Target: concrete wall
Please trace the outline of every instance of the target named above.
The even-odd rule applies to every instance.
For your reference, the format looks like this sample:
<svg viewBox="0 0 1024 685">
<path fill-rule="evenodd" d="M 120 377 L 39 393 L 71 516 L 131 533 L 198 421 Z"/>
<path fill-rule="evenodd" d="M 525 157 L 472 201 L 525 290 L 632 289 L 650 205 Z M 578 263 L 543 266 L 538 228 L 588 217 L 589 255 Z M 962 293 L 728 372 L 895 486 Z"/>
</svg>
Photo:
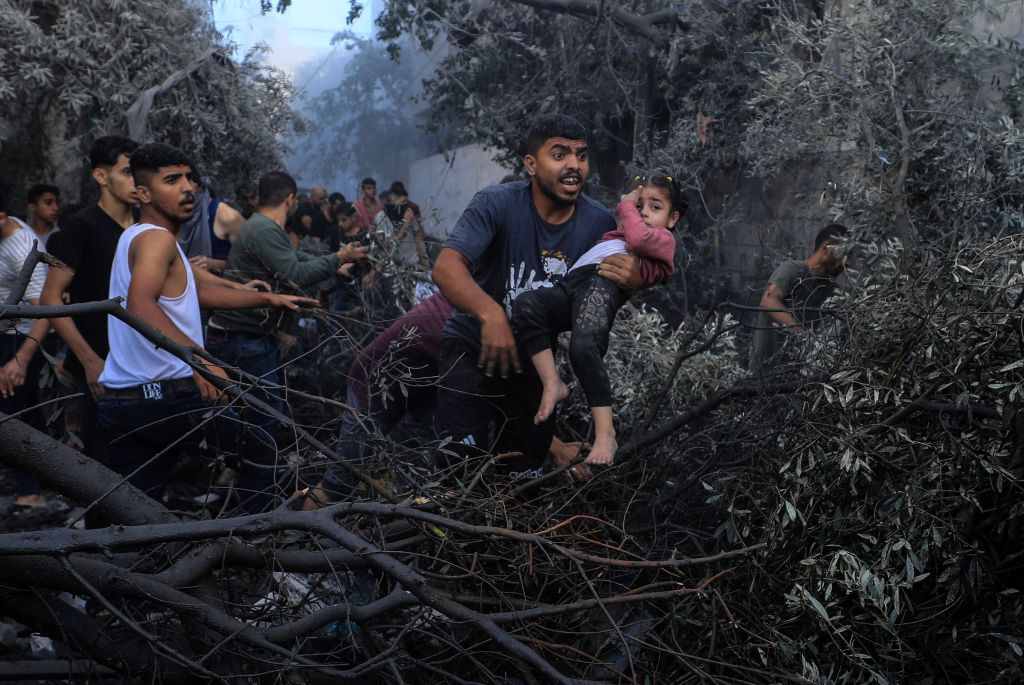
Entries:
<svg viewBox="0 0 1024 685">
<path fill-rule="evenodd" d="M 493 153 L 482 145 L 474 144 L 461 147 L 449 153 L 435 155 L 413 161 L 410 165 L 406 183 L 411 198 L 421 206 L 428 234 L 441 238 L 446 237 L 475 193 L 482 188 L 499 182 L 509 171 L 492 160 Z"/>
</svg>

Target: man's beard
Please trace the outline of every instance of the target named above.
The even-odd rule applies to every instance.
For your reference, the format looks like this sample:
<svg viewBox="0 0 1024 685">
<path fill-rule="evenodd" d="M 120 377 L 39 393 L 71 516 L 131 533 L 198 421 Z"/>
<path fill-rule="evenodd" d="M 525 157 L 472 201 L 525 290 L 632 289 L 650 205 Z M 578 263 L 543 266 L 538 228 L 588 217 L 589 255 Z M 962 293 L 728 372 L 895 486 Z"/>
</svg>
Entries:
<svg viewBox="0 0 1024 685">
<path fill-rule="evenodd" d="M 575 204 L 580 194 L 572 198 L 567 198 L 559 194 L 557 188 L 559 182 L 557 179 L 553 182 L 545 181 L 534 175 L 534 178 L 540 191 L 555 204 L 562 206 L 569 206 Z"/>
<path fill-rule="evenodd" d="M 193 200 L 193 207 L 191 211 L 187 210 L 179 204 L 175 205 L 169 209 L 157 204 L 153 204 L 153 208 L 171 224 L 178 227 L 186 223 L 194 217 L 196 210 L 195 200 Z"/>
</svg>

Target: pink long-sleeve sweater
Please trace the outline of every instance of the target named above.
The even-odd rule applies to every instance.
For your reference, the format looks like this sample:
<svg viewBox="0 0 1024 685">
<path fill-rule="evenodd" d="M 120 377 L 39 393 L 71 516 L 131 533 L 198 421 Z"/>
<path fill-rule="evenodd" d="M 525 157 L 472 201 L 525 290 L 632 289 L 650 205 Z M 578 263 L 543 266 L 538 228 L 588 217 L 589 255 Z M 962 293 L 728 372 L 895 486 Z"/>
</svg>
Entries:
<svg viewBox="0 0 1024 685">
<path fill-rule="evenodd" d="M 651 227 L 646 225 L 640 215 L 633 201 L 623 200 L 617 207 L 619 225 L 618 229 L 604 234 L 599 242 L 615 239 L 624 240 L 631 253 L 641 258 L 642 287 L 647 288 L 660 284 L 673 273 L 676 242 L 672 231 L 664 227 Z"/>
</svg>

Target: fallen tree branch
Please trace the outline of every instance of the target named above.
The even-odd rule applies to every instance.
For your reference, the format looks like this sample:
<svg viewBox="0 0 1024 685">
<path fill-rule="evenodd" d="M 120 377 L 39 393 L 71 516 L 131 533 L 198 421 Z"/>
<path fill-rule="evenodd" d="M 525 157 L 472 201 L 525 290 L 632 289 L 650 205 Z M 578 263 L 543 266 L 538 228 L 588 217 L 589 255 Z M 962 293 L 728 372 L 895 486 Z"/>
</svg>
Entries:
<svg viewBox="0 0 1024 685">
<path fill-rule="evenodd" d="M 230 536 L 234 538 L 255 537 L 288 530 L 302 530 L 322 532 L 323 527 L 336 525 L 336 518 L 348 514 L 363 514 L 378 517 L 401 517 L 457 532 L 483 538 L 497 537 L 549 548 L 570 560 L 631 569 L 675 568 L 713 563 L 762 549 L 765 545 L 757 545 L 701 557 L 674 558 L 665 560 L 619 559 L 599 556 L 571 550 L 540 535 L 500 527 L 476 525 L 420 510 L 397 505 L 369 502 L 338 503 L 315 511 L 277 511 L 216 520 L 186 521 L 164 524 L 153 524 L 84 531 L 60 529 L 0 534 L 0 557 L 15 555 L 58 554 L 71 552 L 105 551 L 121 546 L 154 544 L 178 541 L 198 541 Z M 357 548 L 350 550 L 364 559 L 368 553 Z M 382 549 L 374 548 L 374 554 L 387 553 Z M 368 545 L 365 539 L 345 529 Z M 351 540 L 345 537 L 344 545 L 348 547 Z"/>
<path fill-rule="evenodd" d="M 395 497 L 381 488 L 365 473 L 296 423 L 289 417 L 258 398 L 251 396 L 249 391 L 255 387 L 266 387 L 262 380 L 218 360 L 202 350 L 187 348 L 166 337 L 159 331 L 129 312 L 122 306 L 120 297 L 103 301 L 59 306 L 16 305 L 0 307 L 0 319 L 23 318 L 56 318 L 85 313 L 103 313 L 117 318 L 138 332 L 151 342 L 188 364 L 210 382 L 233 398 L 241 398 L 251 407 L 274 418 L 277 422 L 294 431 L 295 435 L 314 449 L 332 458 L 334 462 L 349 471 L 362 483 L 385 499 L 396 501 Z M 222 367 L 231 369 L 251 385 L 245 386 L 231 382 L 213 374 L 196 359 L 197 355 Z"/>
<path fill-rule="evenodd" d="M 616 457 L 620 464 L 633 457 L 639 449 L 653 445 L 663 440 L 683 427 L 709 413 L 725 402 L 736 398 L 763 395 L 767 396 L 793 392 L 821 380 L 821 375 L 780 382 L 768 383 L 757 381 L 743 381 L 720 391 L 705 400 L 701 405 L 680 414 L 656 428 L 632 440 L 620 449 Z"/>
</svg>

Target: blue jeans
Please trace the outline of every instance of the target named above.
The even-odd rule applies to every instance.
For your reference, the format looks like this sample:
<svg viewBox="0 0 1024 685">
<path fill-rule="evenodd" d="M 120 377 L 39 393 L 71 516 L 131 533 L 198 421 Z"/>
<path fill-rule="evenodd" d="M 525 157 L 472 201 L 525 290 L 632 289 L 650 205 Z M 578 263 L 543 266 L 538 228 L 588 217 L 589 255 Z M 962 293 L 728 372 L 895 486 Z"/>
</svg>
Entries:
<svg viewBox="0 0 1024 685">
<path fill-rule="evenodd" d="M 356 416 L 364 414 L 365 408 L 358 394 L 349 388 L 345 402 L 353 409 L 342 412 L 339 440 L 336 449 L 341 459 L 358 468 L 364 468 L 365 449 L 373 435 L 366 430 L 379 430 L 372 418 Z M 341 465 L 332 463 L 328 465 L 321 481 L 325 491 L 332 501 L 346 500 L 354 494 L 359 482 L 351 473 Z"/>
<path fill-rule="evenodd" d="M 244 509 L 253 513 L 265 510 L 279 493 L 278 488 L 279 457 L 277 439 L 279 424 L 277 419 L 262 411 L 245 406 L 241 411 L 242 422 L 249 425 L 243 436 L 240 454 L 241 466 L 237 487 Z M 280 385 L 280 355 L 276 340 L 271 336 L 253 338 L 232 334 L 226 340 L 208 341 L 206 348 L 213 355 L 224 362 L 275 386 Z M 284 412 L 284 400 L 280 391 L 253 387 L 246 395 L 264 401 L 278 412 Z"/>
<path fill-rule="evenodd" d="M 408 416 L 422 432 L 433 435 L 434 414 L 436 395 L 433 387 L 409 390 L 406 395 L 396 398 L 372 411 L 366 405 L 366 400 L 350 387 L 347 393 L 346 402 L 353 411 L 342 411 L 339 439 L 336 449 L 342 460 L 355 467 L 365 470 L 375 441 L 385 437 Z M 349 470 L 337 463 L 329 463 L 322 478 L 323 488 L 332 501 L 341 501 L 353 497 L 360 482 Z M 410 446 L 422 445 L 421 439 L 414 438 L 409 441 Z"/>
<path fill-rule="evenodd" d="M 100 437 L 106 444 L 106 460 L 109 468 L 126 477 L 129 482 L 156 500 L 161 501 L 168 476 L 178 456 L 183 450 L 196 445 L 205 437 L 210 442 L 225 440 L 239 432 L 239 425 L 232 410 L 215 411 L 208 424 L 199 429 L 210 407 L 203 403 L 197 388 L 175 392 L 165 392 L 161 398 L 148 399 L 103 397 L 98 401 L 98 426 Z"/>
</svg>

